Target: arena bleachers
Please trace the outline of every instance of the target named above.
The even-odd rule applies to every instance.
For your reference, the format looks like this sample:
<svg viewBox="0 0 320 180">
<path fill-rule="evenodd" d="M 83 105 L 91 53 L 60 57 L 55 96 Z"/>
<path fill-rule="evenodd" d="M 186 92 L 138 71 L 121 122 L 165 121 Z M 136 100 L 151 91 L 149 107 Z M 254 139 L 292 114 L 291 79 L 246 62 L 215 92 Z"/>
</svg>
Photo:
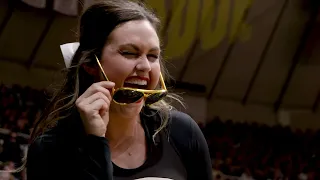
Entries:
<svg viewBox="0 0 320 180">
<path fill-rule="evenodd" d="M 288 127 L 275 126 L 271 127 L 265 125 L 242 123 L 235 123 L 235 121 L 223 121 L 216 117 L 205 125 L 199 124 L 207 140 L 212 160 L 213 173 L 216 179 L 265 179 L 292 179 L 311 180 L 320 178 L 320 131 L 311 131 L 293 130 Z M 17 85 L 11 86 L 0 85 L 0 90 L 1 94 L 0 99 L 1 106 L 0 111 L 0 164 L 2 169 L 11 169 L 20 164 L 21 158 L 27 147 L 29 131 L 34 121 L 40 114 L 47 101 L 44 90 L 35 90 L 28 87 L 21 87 Z M 15 174 L 16 178 L 24 178 L 19 174 Z"/>
</svg>

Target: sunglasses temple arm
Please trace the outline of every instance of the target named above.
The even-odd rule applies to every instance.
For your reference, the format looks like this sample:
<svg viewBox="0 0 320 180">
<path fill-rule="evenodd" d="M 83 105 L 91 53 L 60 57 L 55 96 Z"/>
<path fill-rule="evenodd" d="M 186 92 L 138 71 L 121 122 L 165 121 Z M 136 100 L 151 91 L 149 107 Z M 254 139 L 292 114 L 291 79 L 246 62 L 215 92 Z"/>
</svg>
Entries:
<svg viewBox="0 0 320 180">
<path fill-rule="evenodd" d="M 100 63 L 96 55 L 95 56 L 96 60 L 99 67 L 105 79 L 105 80 L 109 81 Z M 163 77 L 161 71 L 160 73 L 160 82 L 163 89 L 167 90 Z"/>
<path fill-rule="evenodd" d="M 167 90 L 163 77 L 161 71 L 160 74 L 160 81 L 161 85 L 164 90 Z"/>
<path fill-rule="evenodd" d="M 95 56 L 96 60 L 99 67 L 106 81 L 109 81 L 100 63 L 96 55 Z"/>
</svg>

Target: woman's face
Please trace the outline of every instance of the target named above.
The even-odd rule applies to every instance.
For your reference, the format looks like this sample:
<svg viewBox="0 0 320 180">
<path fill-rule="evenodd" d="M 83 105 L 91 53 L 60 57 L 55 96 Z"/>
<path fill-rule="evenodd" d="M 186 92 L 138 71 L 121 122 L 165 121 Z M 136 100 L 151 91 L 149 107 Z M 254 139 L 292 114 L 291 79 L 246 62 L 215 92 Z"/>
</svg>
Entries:
<svg viewBox="0 0 320 180">
<path fill-rule="evenodd" d="M 155 89 L 159 81 L 160 73 L 160 64 L 159 60 L 160 54 L 160 44 L 158 36 L 155 30 L 148 20 L 138 20 L 136 21 L 130 21 L 120 25 L 112 31 L 102 52 L 101 60 L 101 64 L 109 80 L 115 83 L 115 88 L 124 87 L 130 87 L 144 89 Z"/>
<path fill-rule="evenodd" d="M 148 20 L 138 20 L 136 21 L 129 21 L 119 26 L 112 31 L 104 48 L 103 49 L 101 60 L 104 70 L 110 81 L 115 82 L 116 88 L 123 87 L 130 87 L 141 86 L 138 88 L 147 89 L 155 89 L 158 83 L 160 74 L 160 64 L 159 60 L 160 54 L 160 46 L 159 39 L 155 30 Z"/>
</svg>

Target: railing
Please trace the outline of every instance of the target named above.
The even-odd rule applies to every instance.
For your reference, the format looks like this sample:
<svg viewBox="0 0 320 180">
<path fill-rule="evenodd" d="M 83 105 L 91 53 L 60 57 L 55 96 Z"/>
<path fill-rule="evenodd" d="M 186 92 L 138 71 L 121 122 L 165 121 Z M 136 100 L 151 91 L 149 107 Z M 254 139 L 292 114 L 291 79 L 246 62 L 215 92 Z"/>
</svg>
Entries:
<svg viewBox="0 0 320 180">
<path fill-rule="evenodd" d="M 30 135 L 18 132 L 17 131 L 17 136 L 20 137 L 21 137 L 27 140 L 30 138 Z M 2 128 L 0 128 L 0 134 L 7 135 L 11 132 L 11 130 Z"/>
</svg>

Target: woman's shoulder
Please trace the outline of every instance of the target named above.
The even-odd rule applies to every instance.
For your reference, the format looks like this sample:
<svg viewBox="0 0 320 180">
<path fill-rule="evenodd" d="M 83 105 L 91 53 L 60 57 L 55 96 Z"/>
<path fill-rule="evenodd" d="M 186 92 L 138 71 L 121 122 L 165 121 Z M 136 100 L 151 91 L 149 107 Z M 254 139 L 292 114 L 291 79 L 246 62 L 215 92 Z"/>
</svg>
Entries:
<svg viewBox="0 0 320 180">
<path fill-rule="evenodd" d="M 170 111 L 169 122 L 170 130 L 173 131 L 177 131 L 185 133 L 190 133 L 192 134 L 195 130 L 197 131 L 199 127 L 198 126 L 195 120 L 189 115 L 183 112 L 175 110 L 171 110 L 173 111 Z"/>
<path fill-rule="evenodd" d="M 48 165 L 49 164 L 46 163 L 50 161 L 48 160 L 57 159 L 56 157 L 60 157 L 55 155 L 57 151 L 56 152 L 57 146 L 56 147 L 57 138 L 57 134 L 55 129 L 51 129 L 38 136 L 32 140 L 30 141 L 27 153 L 27 163 L 26 165 L 28 169 L 34 169 L 35 167 L 39 167 L 39 165 L 44 167 Z M 55 164 L 57 163 L 53 163 L 51 164 Z"/>
<path fill-rule="evenodd" d="M 175 110 L 171 110 L 170 113 L 170 118 L 173 120 L 175 120 L 179 122 L 180 123 L 188 123 L 195 122 L 191 116 L 186 113 L 185 113 L 181 111 Z"/>
<path fill-rule="evenodd" d="M 57 130 L 55 129 L 51 129 L 43 133 L 38 136 L 33 140 L 30 142 L 29 147 L 29 152 L 32 151 L 36 153 L 41 153 L 48 149 L 53 149 L 57 143 Z"/>
<path fill-rule="evenodd" d="M 170 113 L 166 112 L 165 113 L 166 118 L 168 118 L 167 129 L 172 132 L 172 131 L 176 131 L 183 132 L 183 134 L 187 133 L 191 133 L 192 131 L 197 130 L 198 126 L 195 120 L 187 114 L 181 111 L 175 110 L 171 110 L 168 112 Z M 145 108 L 143 112 L 144 117 L 148 117 L 149 119 L 148 121 L 146 121 L 148 125 L 152 124 L 158 127 L 160 126 L 163 120 L 164 119 L 160 116 L 164 116 L 163 115 L 161 111 L 149 108 Z M 152 119 L 154 120 L 150 121 L 150 117 Z"/>
<path fill-rule="evenodd" d="M 72 123 L 58 123 L 57 126 L 52 127 L 52 128 L 47 130 L 43 133 L 39 135 L 30 142 L 29 148 L 39 151 L 44 151 L 54 149 L 64 148 L 65 149 L 73 146 L 77 143 L 82 141 L 83 134 L 81 130 L 82 128 L 77 125 L 78 124 L 73 121 L 69 121 Z"/>
<path fill-rule="evenodd" d="M 198 126 L 194 119 L 187 114 L 181 111 L 175 110 L 170 110 L 169 113 L 165 111 L 165 115 L 161 112 L 161 111 L 150 108 L 144 108 L 143 113 L 144 117 L 148 117 L 148 118 L 147 124 L 155 125 L 155 127 L 159 127 L 161 124 L 163 120 L 163 116 L 168 119 L 167 128 L 169 128 L 169 131 L 176 130 L 176 129 L 180 131 L 189 132 L 193 131 L 193 129 L 198 127 Z M 152 121 L 149 120 L 153 119 L 152 120 Z"/>
</svg>

